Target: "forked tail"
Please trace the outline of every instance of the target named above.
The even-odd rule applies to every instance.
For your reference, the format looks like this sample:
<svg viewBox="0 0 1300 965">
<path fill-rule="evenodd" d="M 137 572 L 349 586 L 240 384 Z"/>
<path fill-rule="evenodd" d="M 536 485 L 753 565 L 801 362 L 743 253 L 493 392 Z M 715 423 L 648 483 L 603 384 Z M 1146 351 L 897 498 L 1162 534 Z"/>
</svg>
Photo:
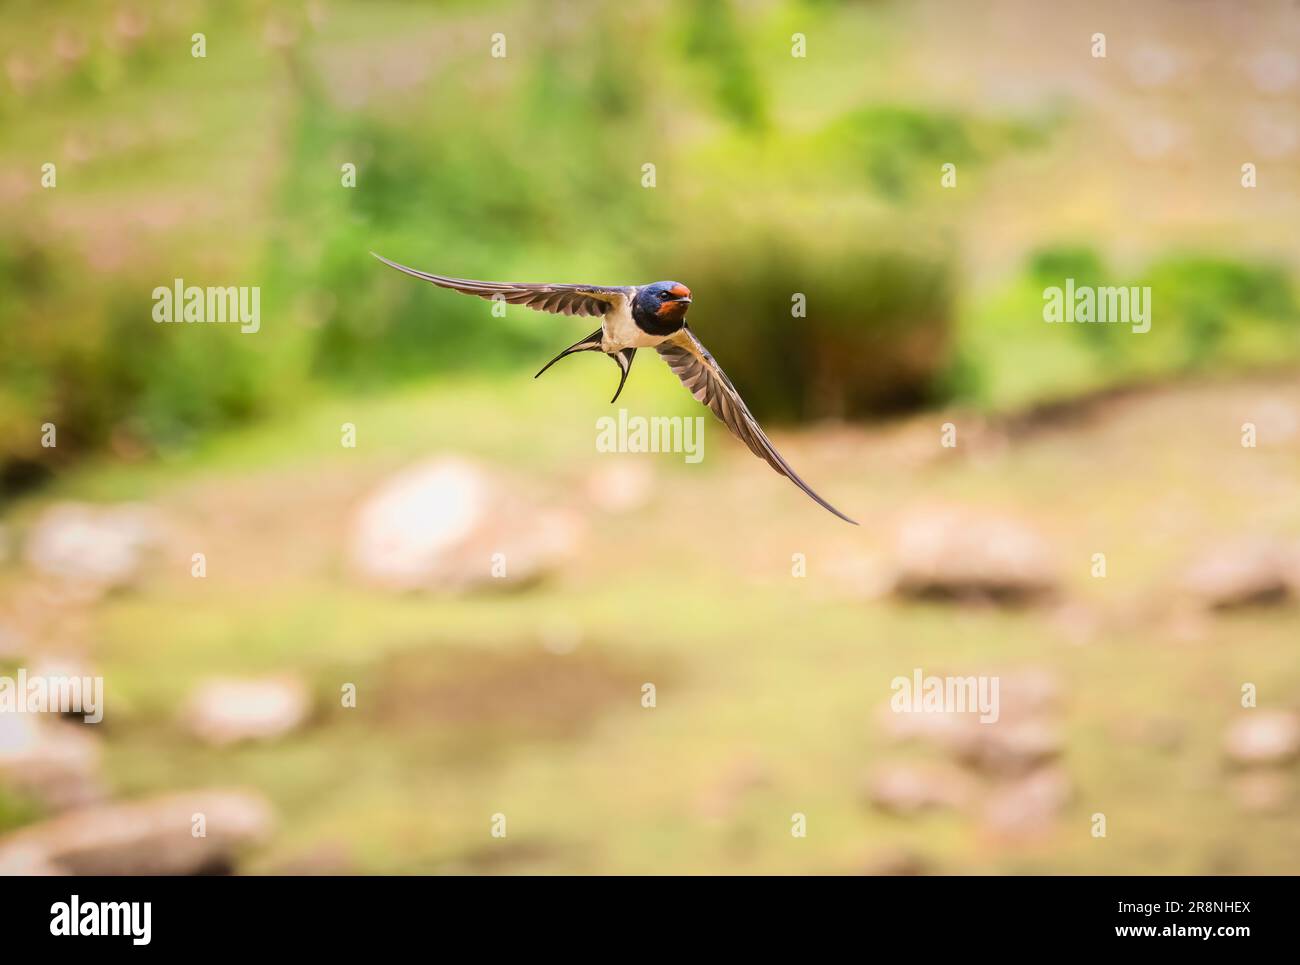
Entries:
<svg viewBox="0 0 1300 965">
<path fill-rule="evenodd" d="M 603 330 L 599 329 L 590 335 L 565 349 L 543 367 L 534 377 L 537 378 L 553 365 L 561 359 L 572 354 L 585 351 L 601 351 Z M 621 375 L 618 387 L 612 399 L 611 404 L 618 398 L 625 384 L 636 350 L 635 348 L 626 348 L 617 352 L 607 353 L 620 367 Z"/>
</svg>

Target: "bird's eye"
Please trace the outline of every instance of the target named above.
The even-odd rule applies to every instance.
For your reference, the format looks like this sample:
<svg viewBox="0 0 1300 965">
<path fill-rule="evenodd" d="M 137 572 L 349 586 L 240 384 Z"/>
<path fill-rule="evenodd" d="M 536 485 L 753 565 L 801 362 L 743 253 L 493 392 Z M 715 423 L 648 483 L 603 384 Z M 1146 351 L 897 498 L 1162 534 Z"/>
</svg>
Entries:
<svg viewBox="0 0 1300 965">
<path fill-rule="evenodd" d="M 665 291 L 660 291 L 659 296 L 661 300 L 669 298 L 669 292 Z"/>
</svg>

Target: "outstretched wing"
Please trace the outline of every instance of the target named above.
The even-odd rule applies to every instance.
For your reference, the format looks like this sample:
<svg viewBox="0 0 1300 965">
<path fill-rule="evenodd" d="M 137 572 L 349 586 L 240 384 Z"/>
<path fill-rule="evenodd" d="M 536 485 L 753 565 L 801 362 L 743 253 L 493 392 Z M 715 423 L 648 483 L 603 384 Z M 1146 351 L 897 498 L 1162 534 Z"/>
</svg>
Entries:
<svg viewBox="0 0 1300 965">
<path fill-rule="evenodd" d="M 657 350 L 695 399 L 703 403 L 756 455 L 763 459 L 777 472 L 786 477 L 821 506 L 845 521 L 858 525 L 822 498 L 799 477 L 773 446 L 729 379 L 708 351 L 688 329 L 684 327 L 657 346 Z"/>
<path fill-rule="evenodd" d="M 399 264 L 372 252 L 377 259 L 394 268 L 407 274 L 430 282 L 441 287 L 490 300 L 499 297 L 508 303 L 557 314 L 599 317 L 630 302 L 636 290 L 630 287 L 610 287 L 589 285 L 502 283 L 445 277 L 424 272 Z"/>
</svg>

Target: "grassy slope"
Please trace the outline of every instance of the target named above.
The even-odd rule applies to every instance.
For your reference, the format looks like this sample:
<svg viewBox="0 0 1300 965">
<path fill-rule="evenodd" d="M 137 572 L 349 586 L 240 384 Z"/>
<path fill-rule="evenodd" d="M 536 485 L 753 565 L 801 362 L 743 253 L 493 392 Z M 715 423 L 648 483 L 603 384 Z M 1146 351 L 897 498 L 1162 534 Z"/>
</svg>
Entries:
<svg viewBox="0 0 1300 965">
<path fill-rule="evenodd" d="M 253 869 L 350 867 L 357 870 L 850 871 L 879 848 L 906 844 L 945 870 L 1284 871 L 1299 839 L 1287 819 L 1239 819 L 1224 788 L 1217 747 L 1242 681 L 1259 681 L 1265 704 L 1297 692 L 1293 617 L 1282 613 L 1220 618 L 1186 643 L 1159 605 L 1170 568 L 1207 539 L 1240 531 L 1300 532 L 1294 505 L 1254 498 L 1296 473 L 1295 456 L 1281 449 L 1240 450 L 1226 414 L 1222 439 L 1177 428 L 1192 412 L 1246 409 L 1270 390 L 1217 387 L 1130 403 L 1099 425 L 1036 438 L 990 459 L 906 468 L 890 464 L 884 432 L 786 441 L 793 460 L 867 525 L 849 533 L 708 428 L 713 455 L 697 468 L 663 456 L 594 457 L 594 426 L 606 372 L 576 364 L 539 382 L 443 384 L 392 397 L 329 401 L 305 415 L 227 439 L 174 465 L 88 469 L 61 482 L 57 496 L 154 500 L 209 551 L 209 579 L 192 580 L 182 551 L 137 594 L 114 598 L 92 616 L 92 634 L 115 708 L 107 738 L 110 779 L 123 794 L 211 783 L 248 783 L 269 793 L 284 819 L 280 834 Z M 390 597 L 355 588 L 341 572 L 346 511 L 383 469 L 444 448 L 514 462 L 557 498 L 579 470 L 612 458 L 653 459 L 660 495 L 643 515 L 597 520 L 583 555 L 554 582 L 524 595 L 440 600 Z M 1038 845 L 1000 849 L 967 821 L 948 815 L 903 822 L 863 807 L 860 781 L 873 764 L 911 754 L 887 746 L 873 719 L 892 677 L 915 666 L 979 674 L 1028 664 L 1055 668 L 1066 682 L 1067 767 L 1078 791 L 1056 836 Z M 1018 507 L 1043 527 L 1063 554 L 1071 594 L 1104 625 L 1089 646 L 1073 646 L 1053 612 L 1021 614 L 844 601 L 824 573 L 843 552 L 882 552 L 891 514 L 920 497 Z M 191 685 L 212 673 L 303 673 L 320 698 L 317 720 L 299 735 L 269 747 L 197 749 L 174 722 Z M 1183 736 L 1177 751 L 1164 753 L 1131 736 L 1152 721 L 1173 721 Z M 765 778 L 719 818 L 707 805 L 748 768 Z M 647 366 L 627 401 L 634 413 L 673 387 Z M 359 425 L 361 447 L 337 450 L 333 433 L 341 420 Z M 540 641 L 557 633 L 581 636 L 573 653 L 547 654 Z M 1086 560 L 1099 547 L 1109 554 L 1110 579 L 1090 581 Z M 511 820 L 507 843 L 488 837 L 488 816 L 500 810 Z M 1100 843 L 1087 834 L 1089 814 L 1106 812 L 1112 837 Z M 334 709 L 342 682 L 359 684 L 359 708 Z M 646 679 L 659 684 L 658 708 L 641 709 L 638 688 Z M 789 578 L 790 553 L 809 554 L 809 579 Z M 791 812 L 809 814 L 809 838 L 789 837 Z M 671 535 L 684 529 L 692 535 L 684 551 Z"/>
</svg>

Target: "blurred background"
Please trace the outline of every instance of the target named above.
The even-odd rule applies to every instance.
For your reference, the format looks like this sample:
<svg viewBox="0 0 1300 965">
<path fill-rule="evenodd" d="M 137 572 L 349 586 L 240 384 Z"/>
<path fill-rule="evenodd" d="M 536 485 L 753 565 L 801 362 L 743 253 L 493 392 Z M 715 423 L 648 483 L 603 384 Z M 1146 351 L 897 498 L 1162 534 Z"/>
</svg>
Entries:
<svg viewBox="0 0 1300 965">
<path fill-rule="evenodd" d="M 0 48 L 0 673 L 102 675 L 103 723 L 0 713 L 0 869 L 12 872 L 476 873 L 1295 873 L 1300 482 L 1300 7 L 1293 3 L 773 2 L 65 2 L 10 1 Z M 625 284 L 676 278 L 694 290 L 691 321 L 800 474 L 862 526 L 846 527 L 769 471 L 708 416 L 704 458 L 595 451 L 617 372 L 590 355 L 530 376 L 592 323 L 491 305 L 420 284 L 373 261 L 369 250 L 426 270 L 473 278 Z M 1000 722 L 973 726 L 968 715 L 890 713 L 891 681 L 914 671 L 1000 679 Z M 261 328 L 154 323 L 152 291 L 179 278 L 189 285 L 260 287 Z M 1043 292 L 1075 283 L 1151 287 L 1152 327 L 1044 324 Z M 633 415 L 702 414 L 665 366 L 644 353 L 618 403 Z"/>
</svg>

